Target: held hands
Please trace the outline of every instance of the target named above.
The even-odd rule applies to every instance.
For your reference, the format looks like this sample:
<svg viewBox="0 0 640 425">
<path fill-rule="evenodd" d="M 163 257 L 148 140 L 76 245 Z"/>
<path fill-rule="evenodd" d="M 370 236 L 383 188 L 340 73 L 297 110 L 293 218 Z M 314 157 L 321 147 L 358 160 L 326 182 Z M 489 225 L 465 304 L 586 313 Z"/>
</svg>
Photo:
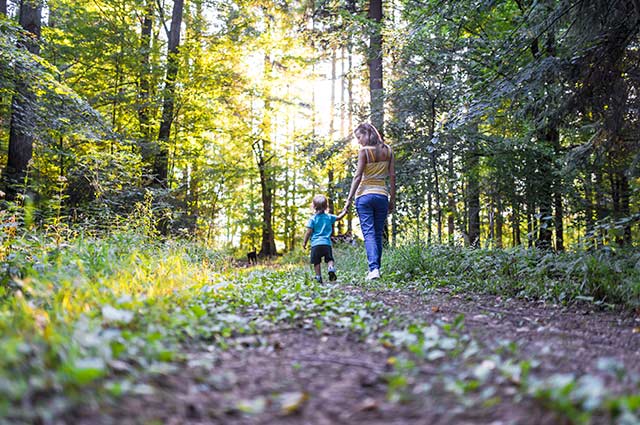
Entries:
<svg viewBox="0 0 640 425">
<path fill-rule="evenodd" d="M 342 219 L 347 213 L 351 204 L 351 200 L 349 199 L 348 198 L 345 205 L 338 215 L 338 219 Z"/>
</svg>

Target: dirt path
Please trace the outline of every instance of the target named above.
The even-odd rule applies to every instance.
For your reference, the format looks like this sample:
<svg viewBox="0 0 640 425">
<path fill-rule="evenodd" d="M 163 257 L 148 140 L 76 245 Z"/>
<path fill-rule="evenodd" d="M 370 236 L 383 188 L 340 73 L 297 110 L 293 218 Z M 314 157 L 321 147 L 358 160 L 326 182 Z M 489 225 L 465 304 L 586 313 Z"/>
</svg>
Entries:
<svg viewBox="0 0 640 425">
<path fill-rule="evenodd" d="M 531 400 L 517 398 L 507 386 L 498 388 L 499 401 L 489 407 L 463 408 L 453 395 L 437 387 L 424 394 L 417 394 L 402 403 L 387 402 L 389 360 L 396 352 L 377 343 L 364 341 L 353 334 L 321 332 L 295 328 L 258 336 L 237 338 L 229 350 L 212 352 L 192 351 L 179 373 L 155 376 L 147 381 L 154 393 L 122 399 L 115 404 L 83 409 L 72 420 L 78 424 L 401 424 L 432 424 L 436 425 L 473 424 L 507 425 L 562 424 L 553 415 Z M 465 330 L 489 348 L 506 339 L 517 342 L 522 357 L 534 357 L 541 360 L 540 374 L 565 373 L 600 373 L 596 366 L 599 358 L 608 357 L 624 364 L 628 376 L 619 389 L 623 391 L 640 381 L 640 334 L 633 332 L 640 324 L 640 320 L 631 313 L 603 312 L 581 307 L 563 308 L 481 295 L 457 296 L 442 290 L 420 295 L 411 291 L 379 291 L 350 287 L 345 290 L 366 300 L 380 301 L 402 316 L 430 323 L 436 320 L 451 322 L 459 314 L 465 314 Z M 419 377 L 432 373 L 427 363 L 420 367 Z M 596 419 L 596 423 L 608 423 L 606 419 Z"/>
<path fill-rule="evenodd" d="M 525 357 L 534 357 L 544 361 L 541 366 L 551 372 L 597 373 L 595 366 L 599 358 L 608 357 L 619 361 L 624 364 L 629 374 L 640 375 L 640 315 L 627 311 L 602 311 L 587 303 L 581 306 L 561 307 L 540 302 L 532 302 L 478 294 L 453 295 L 446 288 L 423 294 L 410 291 L 387 290 L 379 291 L 364 291 L 359 288 L 351 288 L 351 292 L 360 295 L 363 299 L 379 301 L 414 319 L 432 322 L 436 320 L 451 321 L 459 314 L 464 314 L 466 328 L 478 339 L 490 344 L 505 338 L 516 342 Z"/>
</svg>

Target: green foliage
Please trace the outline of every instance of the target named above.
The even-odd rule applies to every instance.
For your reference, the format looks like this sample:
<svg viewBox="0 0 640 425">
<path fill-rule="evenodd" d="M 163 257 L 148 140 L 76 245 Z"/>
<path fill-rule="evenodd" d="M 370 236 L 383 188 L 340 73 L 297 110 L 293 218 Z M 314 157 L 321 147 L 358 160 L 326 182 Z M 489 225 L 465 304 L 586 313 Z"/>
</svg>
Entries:
<svg viewBox="0 0 640 425">
<path fill-rule="evenodd" d="M 438 245 L 407 244 L 384 252 L 384 275 L 396 283 L 416 284 L 422 287 L 449 286 L 456 290 L 472 290 L 494 294 L 533 299 L 544 299 L 564 303 L 589 300 L 598 304 L 616 304 L 631 308 L 638 307 L 640 296 L 640 271 L 637 266 L 640 257 L 635 250 L 612 252 L 608 250 L 599 250 L 584 252 L 570 252 L 558 254 L 531 249 L 518 248 L 506 249 L 472 249 L 454 246 Z M 343 261 L 359 261 L 352 259 Z"/>
<path fill-rule="evenodd" d="M 114 232 L 104 240 L 83 235 L 60 244 L 54 237 L 28 232 L 13 238 L 10 251 L 2 260 L 3 284 L 0 288 L 0 374 L 0 416 L 12 420 L 29 422 L 58 415 L 90 397 L 116 396 L 147 391 L 136 382 L 145 374 L 169 369 L 180 360 L 179 346 L 183 342 L 213 344 L 224 349 L 236 335 L 269 329 L 278 324 L 318 329 L 332 325 L 341 330 L 369 334 L 378 326 L 371 313 L 377 307 L 315 283 L 306 270 L 283 265 L 281 271 L 272 271 L 259 266 L 241 272 L 233 268 L 226 254 L 209 249 L 201 244 L 182 240 L 161 242 L 152 238 L 156 228 L 146 220 L 151 215 L 142 203 L 140 213 L 132 215 L 129 231 Z M 18 400 L 29 400 L 30 409 L 24 409 Z"/>
<path fill-rule="evenodd" d="M 12 233 L 12 227 L 5 228 L 11 249 L 3 258 L 4 281 L 0 291 L 0 363 L 0 417 L 10 421 L 32 421 L 55 418 L 87 400 L 147 393 L 152 389 L 140 383 L 149 374 L 175 372 L 183 360 L 183 346 L 222 350 L 233 345 L 237 337 L 289 326 L 314 331 L 352 333 L 393 350 L 386 379 L 389 400 L 399 402 L 437 390 L 454 396 L 464 406 L 491 406 L 499 402 L 499 387 L 515 384 L 519 393 L 536 399 L 579 424 L 603 412 L 617 418 L 633 418 L 638 409 L 637 396 L 612 394 L 597 378 L 586 375 L 571 380 L 537 377 L 535 360 L 518 360 L 517 345 L 505 339 L 498 347 L 486 347 L 467 333 L 462 314 L 447 322 L 423 323 L 412 318 L 397 316 L 379 302 L 368 302 L 339 288 L 349 281 L 361 285 L 365 264 L 361 247 L 339 246 L 335 252 L 341 283 L 335 286 L 316 284 L 306 264 L 306 252 L 283 258 L 276 268 L 260 265 L 245 269 L 237 269 L 226 254 L 188 240 L 157 241 L 148 203 L 139 205 L 127 231 L 112 232 L 107 238 L 95 238 L 84 234 L 61 241 L 54 234 Z M 456 285 L 467 290 L 469 277 L 488 279 L 491 267 L 511 267 L 490 277 L 513 275 L 523 280 L 569 272 L 555 259 L 519 252 L 517 256 L 495 257 L 492 251 L 453 252 L 453 248 L 408 246 L 385 251 L 384 278 L 375 284 L 387 288 L 412 282 Z M 625 373 L 619 364 L 603 359 L 597 367 L 619 380 Z M 454 265 L 465 270 L 464 276 L 447 274 Z M 434 371 L 426 381 L 422 371 L 425 364 Z M 545 270 L 538 277 L 533 270 L 538 267 Z M 29 410 L 17 400 L 29 401 Z M 473 273 L 467 265 L 477 264 Z"/>
</svg>

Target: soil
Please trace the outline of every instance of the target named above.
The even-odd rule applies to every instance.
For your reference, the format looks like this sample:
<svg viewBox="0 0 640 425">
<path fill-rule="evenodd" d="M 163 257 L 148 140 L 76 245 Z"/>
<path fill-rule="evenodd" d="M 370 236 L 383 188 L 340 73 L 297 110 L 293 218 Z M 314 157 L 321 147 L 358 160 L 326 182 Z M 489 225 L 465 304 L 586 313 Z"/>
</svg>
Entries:
<svg viewBox="0 0 640 425">
<path fill-rule="evenodd" d="M 238 337 L 226 351 L 194 349 L 187 353 L 188 359 L 178 372 L 153 376 L 146 383 L 154 390 L 150 394 L 133 396 L 99 406 L 87 407 L 76 413 L 70 422 L 80 424 L 359 424 L 507 425 L 564 424 L 554 414 L 533 400 L 516 397 L 508 387 L 498 388 L 499 401 L 493 406 L 464 408 L 453 395 L 436 387 L 427 393 L 416 395 L 400 402 L 388 401 L 386 377 L 391 368 L 388 359 L 396 353 L 379 344 L 364 340 L 353 334 L 295 328 L 278 330 L 265 335 Z M 451 323 L 460 313 L 465 315 L 465 330 L 486 347 L 493 347 L 506 338 L 518 344 L 518 357 L 540 359 L 536 373 L 541 376 L 558 373 L 589 374 L 601 375 L 618 392 L 637 391 L 640 373 L 640 316 L 630 311 L 603 311 L 586 304 L 568 307 L 477 294 L 455 295 L 444 289 L 426 293 L 408 290 L 368 290 L 348 286 L 345 290 L 366 300 L 377 300 L 394 309 L 398 315 L 431 323 L 437 320 Z M 611 357 L 625 366 L 627 379 L 615 384 L 597 368 L 598 358 Z M 596 417 L 594 423 L 608 424 L 610 419 Z M 430 372 L 429 365 L 424 363 L 421 374 L 427 376 Z"/>
</svg>

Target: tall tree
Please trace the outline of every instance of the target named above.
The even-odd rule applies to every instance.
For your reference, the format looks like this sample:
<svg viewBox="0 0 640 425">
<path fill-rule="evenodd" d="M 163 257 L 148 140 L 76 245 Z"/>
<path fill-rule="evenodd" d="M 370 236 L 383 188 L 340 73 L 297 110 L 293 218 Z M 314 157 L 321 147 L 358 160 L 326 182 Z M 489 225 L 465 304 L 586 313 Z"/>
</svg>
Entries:
<svg viewBox="0 0 640 425">
<path fill-rule="evenodd" d="M 153 22 L 155 9 L 153 0 L 146 0 L 141 24 L 140 47 L 140 59 L 138 103 L 138 117 L 140 129 L 140 145 L 143 162 L 146 165 L 152 164 L 153 159 L 151 148 L 151 132 L 152 128 L 151 119 L 151 49 Z"/>
<path fill-rule="evenodd" d="M 371 122 L 379 131 L 381 135 L 384 134 L 384 102 L 383 79 L 383 51 L 382 28 L 382 21 L 383 15 L 382 0 L 369 0 L 369 8 L 368 17 L 370 21 L 370 36 L 368 56 L 369 76 L 370 98 Z"/>
<path fill-rule="evenodd" d="M 35 129 L 34 109 L 37 97 L 25 82 L 27 70 L 22 68 L 21 64 L 16 64 L 18 80 L 16 84 L 16 94 L 13 96 L 7 165 L 4 172 L 6 181 L 6 191 L 8 199 L 14 199 L 17 193 L 18 187 L 23 181 L 33 154 L 33 133 Z M 30 52 L 37 55 L 40 53 L 39 40 L 41 33 L 42 2 L 38 0 L 21 0 L 19 14 L 19 23 L 28 33 L 32 34 L 34 38 L 25 38 L 19 43 Z"/>
<path fill-rule="evenodd" d="M 179 68 L 179 59 L 178 55 L 180 43 L 180 36 L 184 4 L 184 0 L 174 0 L 170 29 L 167 34 L 168 42 L 166 74 L 163 95 L 162 115 L 158 137 L 159 149 L 154 161 L 154 176 L 155 184 L 160 187 L 167 187 L 170 136 L 172 124 L 174 120 L 175 96 L 175 84 Z"/>
<path fill-rule="evenodd" d="M 465 159 L 465 166 L 467 178 L 466 190 L 467 218 L 468 227 L 467 232 L 469 246 L 478 247 L 480 246 L 480 156 L 477 147 L 477 142 L 470 143 Z"/>
</svg>

